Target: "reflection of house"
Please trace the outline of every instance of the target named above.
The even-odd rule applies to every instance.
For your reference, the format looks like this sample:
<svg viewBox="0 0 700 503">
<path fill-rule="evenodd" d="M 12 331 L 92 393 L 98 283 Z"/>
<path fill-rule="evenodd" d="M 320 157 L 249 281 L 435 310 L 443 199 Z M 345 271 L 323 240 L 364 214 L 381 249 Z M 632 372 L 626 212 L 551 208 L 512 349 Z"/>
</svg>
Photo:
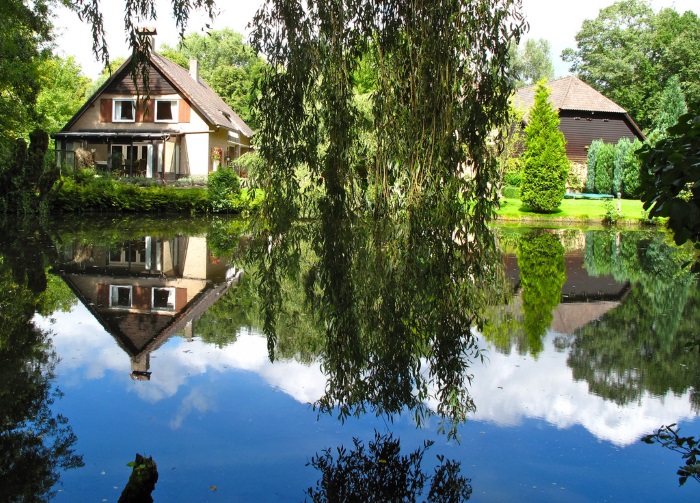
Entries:
<svg viewBox="0 0 700 503">
<path fill-rule="evenodd" d="M 572 334 L 578 329 L 598 319 L 613 308 L 618 307 L 631 287 L 628 281 L 620 282 L 610 275 L 591 276 L 584 266 L 584 253 L 580 251 L 565 252 L 564 258 L 566 274 L 566 279 L 563 285 L 560 304 L 554 309 L 551 330 L 559 333 Z M 520 290 L 520 271 L 516 256 L 512 254 L 507 254 L 503 258 L 507 275 L 517 295 Z M 517 298 L 516 307 L 520 310 L 521 302 Z"/>
<path fill-rule="evenodd" d="M 620 138 L 627 138 L 631 141 L 644 139 L 643 133 L 625 110 L 593 88 L 576 77 L 570 76 L 548 82 L 547 86 L 552 90 L 549 99 L 551 106 L 559 112 L 560 128 L 567 141 L 567 156 L 571 162 L 587 163 L 587 149 L 594 140 L 601 139 L 608 143 L 617 143 Z M 527 123 L 527 112 L 534 104 L 536 84 L 517 89 L 514 100 L 516 107 L 527 111 L 523 122 Z"/>
<path fill-rule="evenodd" d="M 228 270 L 226 265 L 213 259 L 208 252 L 205 238 L 179 236 L 171 239 L 161 239 L 146 237 L 112 246 L 84 245 L 67 245 L 62 250 L 62 262 L 58 269 L 61 276 L 96 318 L 130 356 L 132 365 L 132 377 L 136 379 L 149 379 L 149 354 L 180 331 L 191 337 L 192 321 L 200 317 L 237 278 L 235 269 Z"/>
<path fill-rule="evenodd" d="M 76 150 L 92 151 L 98 167 L 127 174 L 170 179 L 182 176 L 205 175 L 216 169 L 217 165 L 238 157 L 250 149 L 250 141 L 253 131 L 199 76 L 197 61 L 191 62 L 190 72 L 153 51 L 150 58 L 148 75 L 150 94 L 149 99 L 143 102 L 144 89 L 137 89 L 132 79 L 132 58 L 127 59 L 93 95 L 60 132 L 55 133 L 57 159 L 60 164 L 74 165 Z"/>
</svg>

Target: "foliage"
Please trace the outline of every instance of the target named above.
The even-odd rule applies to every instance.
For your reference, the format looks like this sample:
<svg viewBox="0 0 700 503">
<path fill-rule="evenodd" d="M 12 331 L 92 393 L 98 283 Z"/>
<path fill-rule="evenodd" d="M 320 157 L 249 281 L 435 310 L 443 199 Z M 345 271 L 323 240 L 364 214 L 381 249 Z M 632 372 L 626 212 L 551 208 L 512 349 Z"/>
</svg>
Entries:
<svg viewBox="0 0 700 503">
<path fill-rule="evenodd" d="M 641 193 L 641 181 L 642 175 L 641 171 L 642 167 L 641 160 L 637 152 L 641 149 L 642 144 L 639 140 L 635 140 L 627 150 L 625 154 L 620 154 L 623 158 L 622 179 L 622 190 L 623 196 L 636 199 L 640 197 Z"/>
<path fill-rule="evenodd" d="M 671 8 L 666 8 L 655 14 L 647 0 L 623 0 L 601 9 L 596 19 L 584 21 L 580 31 L 576 34 L 577 49 L 566 49 L 562 55 L 563 59 L 571 63 L 571 70 L 583 80 L 623 107 L 646 130 L 652 129 L 659 118 L 658 111 L 663 98 L 664 86 L 674 75 L 678 76 L 680 86 L 689 104 L 700 103 L 700 18 L 694 13 L 689 11 L 681 15 Z"/>
<path fill-rule="evenodd" d="M 548 41 L 544 39 L 527 39 L 523 46 L 522 42 L 519 46 L 512 44 L 510 48 L 511 56 L 511 60 L 510 67 L 513 78 L 517 81 L 516 87 L 520 87 L 532 85 L 543 79 L 548 81 L 554 79 L 555 74 L 550 52 L 550 45 Z"/>
<path fill-rule="evenodd" d="M 83 75 L 80 65 L 72 57 L 64 58 L 54 56 L 41 59 L 38 66 L 39 84 L 40 90 L 36 98 L 36 116 L 35 127 L 40 128 L 50 133 L 58 132 L 73 116 L 85 102 L 91 81 Z"/>
<path fill-rule="evenodd" d="M 700 114 L 690 113 L 681 117 L 676 125 L 667 130 L 668 137 L 660 141 L 654 146 L 647 144 L 642 147 L 640 154 L 642 165 L 642 180 L 643 192 L 641 196 L 645 209 L 649 209 L 649 217 L 668 217 L 668 226 L 673 231 L 676 243 L 681 244 L 689 240 L 695 243 L 700 242 L 700 169 Z"/>
<path fill-rule="evenodd" d="M 653 129 L 658 132 L 665 133 L 666 129 L 676 124 L 681 116 L 688 112 L 684 94 L 677 75 L 673 75 L 669 79 L 666 84 L 660 97 L 660 99 L 653 122 Z"/>
<path fill-rule="evenodd" d="M 520 185 L 522 166 L 520 158 L 520 154 L 525 136 L 522 127 L 524 112 L 516 108 L 511 104 L 508 122 L 502 127 L 499 134 L 500 140 L 496 145 L 495 153 L 502 176 L 504 185 Z"/>
<path fill-rule="evenodd" d="M 15 139 L 13 157 L 6 166 L 0 166 L 0 207 L 5 213 L 12 212 L 19 214 L 33 214 L 41 212 L 46 212 L 47 208 L 42 205 L 59 176 L 59 171 L 47 156 L 49 138 L 46 132 L 40 130 L 36 130 L 30 134 L 30 143 L 28 147 L 24 139 Z"/>
<path fill-rule="evenodd" d="M 601 147 L 605 143 L 601 140 L 593 140 L 588 148 L 587 157 L 587 175 L 585 187 L 587 193 L 597 193 L 595 183 L 596 165 L 598 153 Z"/>
<path fill-rule="evenodd" d="M 57 358 L 51 347 L 49 334 L 39 329 L 32 321 L 35 312 L 49 312 L 56 297 L 46 294 L 46 256 L 55 248 L 38 221 L 14 220 L 6 223 L 0 243 L 0 366 L 0 402 L 2 406 L 0 417 L 0 501 L 48 501 L 56 492 L 52 489 L 59 480 L 61 471 L 83 466 L 82 456 L 77 455 L 74 450 L 77 439 L 66 417 L 56 413 L 53 404 L 62 395 L 54 384 L 54 370 Z M 29 238 L 21 241 L 19 235 L 25 235 Z"/>
<path fill-rule="evenodd" d="M 520 191 L 519 187 L 515 186 L 510 186 L 506 185 L 508 186 L 503 187 L 502 192 L 503 197 L 506 198 L 511 198 L 516 199 L 520 197 Z"/>
<path fill-rule="evenodd" d="M 453 460 L 445 460 L 443 456 L 438 455 L 439 464 L 430 476 L 422 470 L 423 457 L 434 442 L 426 441 L 422 447 L 408 454 L 400 454 L 400 439 L 394 439 L 391 434 L 383 435 L 375 431 L 374 440 L 367 445 L 357 438 L 353 439 L 354 448 L 349 451 L 344 447 L 337 448 L 337 459 L 333 455 L 330 448 L 312 458 L 309 464 L 321 472 L 321 478 L 317 483 L 315 488 L 308 488 L 307 493 L 313 502 L 362 501 L 384 502 L 415 501 L 424 494 L 426 483 L 431 483 L 426 502 L 455 502 L 468 500 L 472 491 L 470 480 L 460 475 L 460 463 Z"/>
<path fill-rule="evenodd" d="M 21 0 L 5 0 L 0 5 L 0 17 L 3 21 L 3 28 L 0 37 L 0 163 L 13 162 L 8 159 L 13 149 L 13 143 L 17 138 L 26 136 L 36 118 L 36 99 L 40 89 L 40 81 L 39 68 L 45 45 L 51 40 L 50 26 L 50 18 L 46 2 L 38 1 L 32 6 Z"/>
<path fill-rule="evenodd" d="M 660 427 L 655 433 L 643 437 L 641 441 L 650 444 L 658 443 L 669 449 L 682 454 L 685 464 L 679 467 L 677 474 L 679 477 L 679 485 L 683 486 L 689 477 L 700 483 L 700 441 L 693 436 L 683 437 L 679 435 L 680 428 L 675 424 Z"/>
<path fill-rule="evenodd" d="M 599 147 L 596 157 L 595 170 L 595 192 L 601 194 L 613 194 L 613 182 L 615 165 L 616 149 L 614 144 L 604 143 Z"/>
<path fill-rule="evenodd" d="M 223 100 L 248 124 L 253 128 L 257 127 L 250 110 L 250 103 L 253 97 L 253 84 L 260 76 L 265 64 L 264 60 L 248 45 L 244 41 L 242 35 L 227 28 L 222 30 L 213 30 L 204 35 L 197 33 L 192 33 L 180 41 L 176 49 L 163 45 L 159 53 L 188 69 L 190 60 L 194 59 L 199 62 L 200 75 Z"/>
<path fill-rule="evenodd" d="M 223 166 L 209 175 L 208 186 L 208 196 L 212 210 L 216 212 L 225 211 L 232 211 L 237 209 L 238 197 L 241 191 L 239 178 L 235 171 L 228 167 Z"/>
<path fill-rule="evenodd" d="M 304 9 L 294 0 L 266 1 L 254 18 L 251 39 L 255 49 L 268 57 L 269 64 L 260 83 L 256 113 L 262 123 L 257 137 L 263 170 L 257 178 L 266 195 L 257 228 L 255 246 L 268 347 L 274 359 L 277 340 L 276 315 L 283 297 L 282 278 L 303 275 L 308 305 L 324 330 L 323 368 L 328 377 L 326 392 L 317 406 L 342 418 L 369 410 L 388 416 L 409 409 L 419 422 L 430 411 L 425 405 L 430 395 L 437 401 L 437 414 L 452 426 L 461 423 L 474 405 L 467 391 L 469 363 L 481 356 L 471 330 L 487 292 L 486 281 L 495 273 L 493 239 L 487 225 L 497 203 L 501 175 L 494 157 L 491 133 L 506 125 L 513 82 L 506 71 L 510 40 L 518 40 L 524 27 L 519 1 L 471 1 L 407 2 L 356 0 L 313 1 Z M 369 63 L 374 90 L 359 100 L 353 88 L 361 60 Z M 299 262 L 301 243 L 308 241 L 313 255 L 304 269 Z M 309 210 L 312 221 L 302 225 L 297 218 Z"/>
<path fill-rule="evenodd" d="M 697 327 L 700 322 L 700 299 L 695 278 L 681 268 L 688 252 L 665 243 L 663 234 L 656 232 L 637 232 L 619 233 L 600 231 L 590 231 L 586 233 L 585 268 L 591 276 L 611 275 L 618 282 L 632 285 L 619 306 L 609 311 L 596 322 L 585 326 L 575 333 L 567 363 L 572 369 L 574 379 L 586 381 L 591 392 L 621 405 L 638 402 L 646 393 L 661 397 L 671 392 L 678 396 L 698 388 L 700 360 L 696 351 L 690 349 L 691 344 L 697 341 Z"/>
<path fill-rule="evenodd" d="M 532 230 L 520 240 L 518 250 L 518 264 L 522 289 L 523 314 L 524 318 L 523 327 L 528 341 L 529 351 L 536 357 L 543 349 L 542 337 L 550 326 L 553 318 L 553 311 L 560 303 L 562 287 L 566 278 L 564 259 L 564 249 L 558 237 L 544 230 Z"/>
<path fill-rule="evenodd" d="M 552 108 L 548 101 L 550 90 L 546 86 L 546 82 L 542 79 L 537 85 L 534 105 L 530 111 L 529 120 L 526 130 L 525 149 L 522 160 L 523 166 L 521 189 L 521 198 L 524 204 L 536 212 L 552 212 L 558 207 L 566 191 L 566 181 L 569 170 L 569 162 L 566 156 L 566 141 L 563 134 L 559 129 L 559 121 L 558 112 Z"/>
</svg>

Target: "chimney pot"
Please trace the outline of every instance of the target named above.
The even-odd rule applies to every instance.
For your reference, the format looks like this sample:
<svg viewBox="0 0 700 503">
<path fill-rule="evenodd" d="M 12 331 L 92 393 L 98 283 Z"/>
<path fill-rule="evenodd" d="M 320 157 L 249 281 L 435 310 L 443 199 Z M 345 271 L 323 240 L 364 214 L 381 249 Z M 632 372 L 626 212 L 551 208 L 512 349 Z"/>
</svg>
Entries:
<svg viewBox="0 0 700 503">
<path fill-rule="evenodd" d="M 192 78 L 197 82 L 199 82 L 199 65 L 198 60 L 194 59 L 190 60 L 190 67 L 189 72 Z"/>
</svg>

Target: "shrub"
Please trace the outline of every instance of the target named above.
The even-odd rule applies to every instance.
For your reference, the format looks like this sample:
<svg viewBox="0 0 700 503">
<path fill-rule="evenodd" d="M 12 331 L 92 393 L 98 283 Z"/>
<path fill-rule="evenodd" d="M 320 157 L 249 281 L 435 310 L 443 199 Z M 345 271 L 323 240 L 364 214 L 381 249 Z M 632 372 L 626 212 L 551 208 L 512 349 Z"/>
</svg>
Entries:
<svg viewBox="0 0 700 503">
<path fill-rule="evenodd" d="M 239 202 L 240 186 L 239 178 L 234 169 L 227 167 L 222 167 L 215 172 L 209 175 L 208 185 L 209 189 L 209 199 L 211 207 L 214 212 L 228 211 L 232 211 L 236 210 Z"/>
<path fill-rule="evenodd" d="M 81 185 L 86 185 L 93 182 L 95 178 L 96 174 L 95 170 L 90 168 L 80 168 L 75 171 L 75 182 Z"/>
<path fill-rule="evenodd" d="M 613 194 L 613 184 L 615 153 L 616 150 L 615 145 L 611 144 L 603 143 L 597 152 L 595 164 L 595 192 L 602 194 Z"/>
<path fill-rule="evenodd" d="M 502 190 L 502 195 L 504 198 L 517 199 L 520 197 L 520 188 L 516 186 L 504 186 Z"/>
<path fill-rule="evenodd" d="M 537 84 L 535 99 L 535 103 L 530 112 L 530 121 L 525 130 L 525 151 L 522 157 L 523 167 L 521 183 L 521 201 L 535 212 L 550 212 L 556 209 L 564 197 L 566 190 L 566 182 L 569 170 L 569 162 L 566 156 L 566 141 L 559 128 L 559 119 L 557 111 L 552 108 L 548 101 L 550 90 L 546 87 L 544 79 Z"/>
<path fill-rule="evenodd" d="M 641 161 L 636 152 L 641 148 L 642 144 L 639 140 L 635 140 L 631 147 L 628 160 L 625 164 L 622 175 L 623 188 L 622 192 L 625 197 L 634 198 L 640 198 L 642 190 L 641 185 Z"/>
<path fill-rule="evenodd" d="M 588 148 L 587 161 L 587 176 L 585 186 L 586 193 L 596 193 L 595 180 L 596 166 L 597 156 L 601 146 L 604 144 L 602 140 L 594 140 Z"/>
<path fill-rule="evenodd" d="M 504 181 L 503 179 L 504 185 L 516 186 L 520 186 L 521 180 L 521 176 L 522 166 L 519 158 L 510 158 L 505 161 Z"/>
<path fill-rule="evenodd" d="M 635 162 L 635 157 L 632 142 L 625 138 L 620 138 L 616 145 L 614 161 L 613 182 L 612 186 L 613 196 L 623 192 L 623 175 L 627 165 Z"/>
</svg>

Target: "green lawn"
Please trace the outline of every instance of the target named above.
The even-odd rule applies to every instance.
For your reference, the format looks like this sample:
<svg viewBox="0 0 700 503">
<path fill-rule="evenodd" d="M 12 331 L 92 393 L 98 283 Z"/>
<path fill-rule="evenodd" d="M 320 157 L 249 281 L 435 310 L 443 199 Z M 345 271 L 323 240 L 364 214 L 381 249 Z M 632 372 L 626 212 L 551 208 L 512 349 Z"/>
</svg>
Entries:
<svg viewBox="0 0 700 503">
<path fill-rule="evenodd" d="M 553 213 L 543 214 L 537 213 L 527 210 L 519 199 L 501 198 L 500 203 L 500 208 L 497 212 L 499 219 L 509 220 L 567 221 L 582 221 L 591 223 L 596 222 L 601 224 L 606 214 L 606 206 L 603 200 L 571 199 L 564 199 L 557 210 Z M 643 221 L 645 217 L 641 201 L 622 199 L 618 221 L 631 223 Z M 618 200 L 613 200 L 613 211 L 617 210 Z"/>
</svg>

